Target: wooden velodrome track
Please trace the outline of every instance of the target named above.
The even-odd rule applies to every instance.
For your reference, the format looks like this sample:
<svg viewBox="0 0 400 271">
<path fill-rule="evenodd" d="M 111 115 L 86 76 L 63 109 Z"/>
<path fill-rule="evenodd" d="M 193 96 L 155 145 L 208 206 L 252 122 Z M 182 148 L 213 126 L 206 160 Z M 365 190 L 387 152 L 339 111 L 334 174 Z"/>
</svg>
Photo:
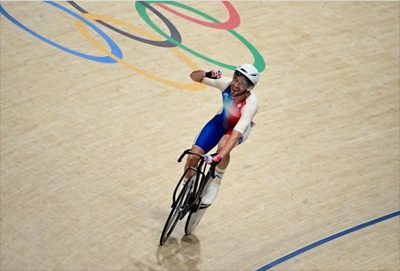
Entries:
<svg viewBox="0 0 400 271">
<path fill-rule="evenodd" d="M 187 6 L 144 4 L 129 2 L 73 2 L 2 2 L 1 10 L 1 270 L 258 270 L 399 270 L 399 252 L 399 2 L 220 2 L 181 2 Z M 231 164 L 222 182 L 220 194 L 193 235 L 183 237 L 183 222 L 179 223 L 166 245 L 158 247 L 159 236 L 169 212 L 172 191 L 183 170 L 177 159 L 183 150 L 190 147 L 198 131 L 220 109 L 221 99 L 219 92 L 191 82 L 189 76 L 193 69 L 220 68 L 225 76 L 231 76 L 233 66 L 246 62 L 255 63 L 262 72 L 259 85 L 255 88 L 260 104 L 255 127 L 247 142 L 233 151 Z M 181 37 L 181 42 L 171 41 L 155 30 L 151 22 L 166 33 Z M 95 21 L 100 19 L 124 33 L 119 33 Z M 200 21 L 184 19 L 182 14 Z"/>
</svg>

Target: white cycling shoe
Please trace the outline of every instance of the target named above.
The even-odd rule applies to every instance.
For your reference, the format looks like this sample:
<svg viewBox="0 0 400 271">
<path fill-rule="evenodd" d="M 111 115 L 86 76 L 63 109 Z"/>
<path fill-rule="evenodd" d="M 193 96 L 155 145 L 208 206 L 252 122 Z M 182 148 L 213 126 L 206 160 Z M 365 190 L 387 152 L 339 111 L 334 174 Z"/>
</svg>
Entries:
<svg viewBox="0 0 400 271">
<path fill-rule="evenodd" d="M 202 198 L 201 202 L 200 209 L 209 207 L 215 200 L 218 194 L 220 186 L 221 180 L 222 179 L 216 178 L 212 180 L 207 190 Z"/>
</svg>

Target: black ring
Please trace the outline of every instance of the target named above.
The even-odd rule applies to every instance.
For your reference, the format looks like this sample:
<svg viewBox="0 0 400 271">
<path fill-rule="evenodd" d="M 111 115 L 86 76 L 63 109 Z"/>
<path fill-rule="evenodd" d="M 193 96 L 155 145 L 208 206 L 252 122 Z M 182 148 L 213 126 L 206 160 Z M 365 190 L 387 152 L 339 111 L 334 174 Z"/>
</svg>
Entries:
<svg viewBox="0 0 400 271">
<path fill-rule="evenodd" d="M 108 28 L 120 34 L 130 38 L 141 42 L 159 47 L 175 47 L 178 46 L 168 40 L 162 41 L 157 41 L 145 39 L 131 34 L 121 30 L 101 20 L 95 20 L 95 21 Z M 143 1 L 138 2 L 143 5 L 150 10 L 163 21 L 168 28 L 169 29 L 171 38 L 175 40 L 181 44 L 182 39 L 180 34 L 176 27 L 163 15 L 149 4 Z M 73 1 L 67 1 L 69 4 L 82 13 L 90 13 Z"/>
</svg>

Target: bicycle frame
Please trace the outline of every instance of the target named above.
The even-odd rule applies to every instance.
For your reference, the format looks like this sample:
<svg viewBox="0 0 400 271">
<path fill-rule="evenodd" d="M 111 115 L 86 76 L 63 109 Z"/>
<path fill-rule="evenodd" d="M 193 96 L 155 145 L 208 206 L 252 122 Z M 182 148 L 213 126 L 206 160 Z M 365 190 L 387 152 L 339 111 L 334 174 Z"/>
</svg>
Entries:
<svg viewBox="0 0 400 271">
<path fill-rule="evenodd" d="M 179 157 L 178 162 L 181 162 L 185 155 L 196 155 L 200 157 L 201 158 L 197 166 L 197 168 L 190 167 L 186 169 L 179 181 L 174 191 L 172 200 L 174 205 L 176 201 L 176 195 L 182 181 L 184 177 L 189 170 L 191 170 L 195 171 L 196 176 L 194 188 L 195 194 L 194 192 L 194 197 L 188 206 L 188 210 L 194 203 L 196 203 L 199 198 L 201 193 L 200 193 L 205 185 L 206 174 L 205 173 L 208 165 L 204 160 L 205 155 L 200 154 L 191 152 L 189 148 L 183 152 L 181 156 Z M 214 163 L 210 164 L 209 173 L 210 171 L 213 179 L 215 176 L 215 168 L 217 164 L 218 163 Z"/>
<path fill-rule="evenodd" d="M 196 155 L 200 157 L 200 160 L 196 168 L 191 167 L 186 169 L 175 188 L 172 199 L 173 202 L 171 206 L 171 210 L 162 232 L 160 240 L 160 245 L 164 244 L 174 229 L 178 221 L 183 219 L 187 213 L 191 213 L 188 219 L 192 216 L 193 212 L 197 212 L 198 208 L 200 208 L 200 200 L 206 186 L 211 177 L 215 178 L 215 168 L 218 163 L 211 163 L 206 174 L 206 170 L 208 165 L 204 160 L 205 155 L 191 152 L 189 149 L 182 153 L 177 162 L 181 162 L 184 156 L 188 154 L 192 155 Z M 196 177 L 192 188 L 191 187 L 193 180 L 191 179 L 183 186 L 181 184 L 189 169 L 195 171 Z M 191 224 L 189 231 L 190 232 L 196 227 L 199 221 L 195 220 L 196 224 Z M 187 232 L 188 223 L 188 221 L 185 226 L 185 232 Z M 182 187 L 178 195 L 177 197 L 179 187 Z M 189 177 L 193 178 L 193 175 Z"/>
</svg>

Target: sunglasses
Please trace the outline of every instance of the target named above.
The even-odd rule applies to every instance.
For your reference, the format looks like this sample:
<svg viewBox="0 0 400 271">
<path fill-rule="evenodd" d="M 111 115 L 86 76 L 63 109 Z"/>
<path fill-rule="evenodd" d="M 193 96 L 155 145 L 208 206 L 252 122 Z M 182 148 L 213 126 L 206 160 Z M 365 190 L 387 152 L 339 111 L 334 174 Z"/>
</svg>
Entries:
<svg viewBox="0 0 400 271">
<path fill-rule="evenodd" d="M 236 82 L 243 88 L 247 90 L 248 90 L 252 89 L 253 85 L 248 78 L 247 78 L 241 73 L 237 71 L 235 71 L 233 76 L 233 80 L 232 83 L 236 83 Z"/>
</svg>

